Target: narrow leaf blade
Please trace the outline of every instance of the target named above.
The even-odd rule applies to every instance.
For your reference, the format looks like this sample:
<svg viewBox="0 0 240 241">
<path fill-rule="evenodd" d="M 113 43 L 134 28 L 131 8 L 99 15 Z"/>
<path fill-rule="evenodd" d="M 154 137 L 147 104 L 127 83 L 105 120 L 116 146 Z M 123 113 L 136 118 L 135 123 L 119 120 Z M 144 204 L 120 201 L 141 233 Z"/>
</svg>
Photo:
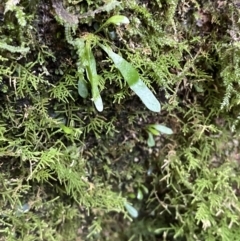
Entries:
<svg viewBox="0 0 240 241">
<path fill-rule="evenodd" d="M 86 44 L 86 53 L 88 61 L 88 66 L 86 66 L 86 68 L 87 76 L 91 84 L 92 92 L 92 99 L 94 103 L 96 108 L 99 112 L 103 111 L 103 104 L 99 89 L 98 87 L 99 83 L 99 77 L 97 73 L 96 66 L 96 61 L 93 54 L 89 44 Z"/>
<path fill-rule="evenodd" d="M 158 135 L 160 134 L 159 131 L 154 128 L 155 127 L 149 126 L 147 130 L 148 130 L 148 132 L 152 134 L 153 135 L 159 136 Z"/>
<path fill-rule="evenodd" d="M 99 80 L 98 81 L 99 77 L 98 75 L 94 75 L 93 74 L 91 83 L 92 89 L 92 98 L 96 108 L 99 112 L 103 111 L 103 104 L 101 96 L 99 90 L 98 86 Z"/>
<path fill-rule="evenodd" d="M 143 198 L 143 194 L 141 189 L 140 188 L 138 189 L 137 198 L 138 200 L 142 200 Z"/>
<path fill-rule="evenodd" d="M 124 205 L 129 214 L 134 218 L 137 218 L 138 216 L 138 211 L 130 204 L 126 202 Z"/>
<path fill-rule="evenodd" d="M 104 111 L 103 110 L 103 104 L 101 96 L 99 94 L 98 98 L 95 99 L 94 102 L 96 109 L 100 112 Z"/>
<path fill-rule="evenodd" d="M 114 63 L 116 67 L 120 72 L 129 85 L 130 86 L 138 82 L 139 78 L 139 76 L 137 70 L 128 62 L 119 55 L 115 53 L 108 47 L 101 44 L 98 45 L 108 54 L 108 55 L 112 60 Z"/>
<path fill-rule="evenodd" d="M 128 62 L 123 58 L 117 54 L 113 52 L 110 48 L 105 46 L 101 44 L 98 45 L 108 54 L 108 55 L 113 61 L 117 69 L 119 70 L 123 77 L 130 87 L 139 97 L 148 109 L 154 112 L 160 112 L 161 108 L 160 104 L 159 102 L 151 91 L 143 82 L 139 77 L 137 70 Z"/>
<path fill-rule="evenodd" d="M 148 109 L 154 112 L 159 112 L 161 111 L 161 107 L 159 102 L 149 88 L 143 83 L 141 79 L 137 79 L 139 80 L 134 84 L 129 87 L 137 94 Z"/>
<path fill-rule="evenodd" d="M 157 130 L 163 134 L 168 134 L 169 135 L 173 134 L 173 133 L 172 129 L 163 125 L 159 124 L 155 124 L 150 126 Z"/>
<path fill-rule="evenodd" d="M 88 94 L 89 94 L 88 91 L 87 86 L 84 80 L 80 79 L 78 81 L 78 91 L 79 95 L 83 98 L 87 98 Z"/>
<path fill-rule="evenodd" d="M 155 141 L 152 134 L 150 133 L 148 133 L 148 140 L 147 141 L 148 147 L 152 147 L 155 146 Z"/>
<path fill-rule="evenodd" d="M 121 24 L 129 24 L 130 22 L 128 18 L 126 16 L 122 15 L 115 15 L 111 17 L 96 31 L 96 33 L 102 30 L 102 29 L 110 24 L 120 25 Z"/>
<path fill-rule="evenodd" d="M 130 22 L 128 18 L 126 16 L 122 15 L 115 15 L 111 17 L 102 25 L 105 26 L 111 24 L 119 25 L 122 24 L 129 24 Z"/>
</svg>

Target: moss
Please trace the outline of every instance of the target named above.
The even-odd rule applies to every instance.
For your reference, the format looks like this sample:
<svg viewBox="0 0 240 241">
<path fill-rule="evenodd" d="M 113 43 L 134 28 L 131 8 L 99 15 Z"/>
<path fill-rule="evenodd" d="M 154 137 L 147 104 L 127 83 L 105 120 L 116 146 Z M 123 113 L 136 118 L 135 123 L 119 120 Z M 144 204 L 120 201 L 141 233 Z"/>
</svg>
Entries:
<svg viewBox="0 0 240 241">
<path fill-rule="evenodd" d="M 0 226 L 1 240 L 16 240 L 123 240 L 234 240 L 239 237 L 239 163 L 238 150 L 239 120 L 238 105 L 239 101 L 238 86 L 238 10 L 236 5 L 229 6 L 219 3 L 190 0 L 191 1 L 154 1 L 109 1 L 104 4 L 100 1 L 66 1 L 61 5 L 68 17 L 78 17 L 79 24 L 69 25 L 67 18 L 59 19 L 60 15 L 51 1 L 34 1 L 34 5 L 25 0 L 17 4 L 10 1 L 0 4 L 0 13 L 5 11 L 4 18 L 0 20 L 0 98 L 1 102 L 0 135 L 0 166 L 2 171 L 0 176 L 1 196 Z M 98 113 L 90 98 L 82 99 L 78 93 L 78 78 L 85 78 L 84 63 L 72 41 L 87 36 L 109 46 L 137 69 L 141 79 L 163 105 L 162 113 L 153 113 L 148 111 L 127 85 L 114 65 L 99 48 L 92 48 L 100 81 L 99 86 L 105 109 Z M 175 132 L 172 136 L 155 136 L 155 147 L 148 147 L 146 129 L 149 124 L 165 124 Z M 130 19 L 130 25 L 117 27 L 110 26 L 101 32 L 95 33 L 101 24 L 111 16 L 123 13 Z M 125 208 L 128 202 L 139 215 L 135 219 Z"/>
</svg>

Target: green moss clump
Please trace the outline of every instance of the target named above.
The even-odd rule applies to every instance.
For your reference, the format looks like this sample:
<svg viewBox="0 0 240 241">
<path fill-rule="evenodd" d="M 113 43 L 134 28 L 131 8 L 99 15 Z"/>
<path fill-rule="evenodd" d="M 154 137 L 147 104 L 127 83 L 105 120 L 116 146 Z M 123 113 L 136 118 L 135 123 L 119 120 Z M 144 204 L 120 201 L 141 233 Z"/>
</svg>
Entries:
<svg viewBox="0 0 240 241">
<path fill-rule="evenodd" d="M 7 1 L 0 3 L 0 13 L 3 17 L 0 21 L 0 98 L 1 102 L 0 133 L 0 193 L 0 239 L 7 240 L 114 240 L 180 240 L 219 240 L 228 241 L 237 240 L 239 236 L 239 141 L 239 80 L 238 8 L 234 5 L 227 5 L 223 2 L 185 1 L 121 1 L 107 1 L 64 1 L 60 10 L 54 1 L 23 1 L 18 3 Z M 72 43 L 74 39 L 94 34 L 98 42 L 107 44 L 117 53 L 122 56 L 138 70 L 141 79 L 163 105 L 162 113 L 150 113 L 131 91 L 114 65 L 99 48 L 92 49 L 95 58 L 104 109 L 100 114 L 95 108 L 91 99 L 82 99 L 78 93 L 78 78 L 85 78 L 85 72 L 81 69 L 84 65 Z M 155 147 L 147 146 L 146 126 L 163 122 L 175 132 L 172 136 L 155 136 Z M 103 32 L 95 32 L 110 16 L 124 14 L 131 20 L 128 26 L 109 26 Z M 68 17 L 76 21 L 72 24 Z"/>
</svg>

